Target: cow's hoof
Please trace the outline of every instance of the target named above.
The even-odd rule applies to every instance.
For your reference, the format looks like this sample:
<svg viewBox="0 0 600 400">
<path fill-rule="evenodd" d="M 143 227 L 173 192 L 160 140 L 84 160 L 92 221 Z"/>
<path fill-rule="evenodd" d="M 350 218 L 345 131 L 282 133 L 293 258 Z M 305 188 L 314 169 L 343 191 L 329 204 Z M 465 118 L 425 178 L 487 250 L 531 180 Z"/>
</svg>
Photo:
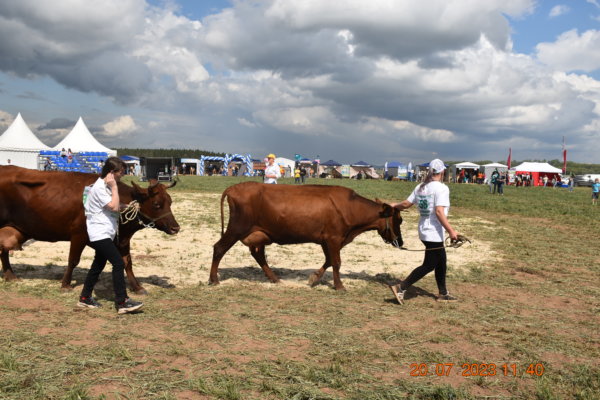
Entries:
<svg viewBox="0 0 600 400">
<path fill-rule="evenodd" d="M 209 280 L 209 283 L 208 281 L 209 286 L 217 286 L 221 283 L 217 280 L 215 281 Z"/>
<path fill-rule="evenodd" d="M 134 290 L 134 293 L 137 295 L 146 295 L 148 294 L 147 290 L 142 287 L 138 288 L 140 289 Z"/>
<path fill-rule="evenodd" d="M 346 290 L 347 289 L 343 286 L 338 286 L 340 287 L 335 287 L 335 290 L 338 291 L 345 292 Z"/>
<path fill-rule="evenodd" d="M 69 286 L 61 286 L 60 291 L 64 293 L 68 293 L 73 291 L 74 287 L 71 285 L 67 285 Z"/>
<path fill-rule="evenodd" d="M 318 284 L 320 280 L 320 276 L 316 273 L 310 274 L 308 282 L 309 286 L 313 287 L 317 284 Z"/>
<path fill-rule="evenodd" d="M 280 279 L 276 278 L 278 279 L 273 279 L 275 280 L 271 279 L 271 281 L 270 279 L 271 283 L 275 284 L 279 284 L 281 283 Z"/>
<path fill-rule="evenodd" d="M 22 280 L 22 279 L 15 276 L 16 277 L 9 277 L 5 278 L 5 281 L 8 282 L 21 282 Z"/>
</svg>

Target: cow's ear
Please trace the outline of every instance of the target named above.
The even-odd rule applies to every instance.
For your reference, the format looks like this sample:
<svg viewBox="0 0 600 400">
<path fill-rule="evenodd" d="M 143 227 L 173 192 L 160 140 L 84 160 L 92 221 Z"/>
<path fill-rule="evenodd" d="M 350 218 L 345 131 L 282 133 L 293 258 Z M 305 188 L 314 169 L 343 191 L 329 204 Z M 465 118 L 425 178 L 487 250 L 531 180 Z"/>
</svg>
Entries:
<svg viewBox="0 0 600 400">
<path fill-rule="evenodd" d="M 375 198 L 374 201 L 379 204 L 383 204 L 383 203 L 379 198 Z"/>
<path fill-rule="evenodd" d="M 388 204 L 386 203 L 382 203 L 382 208 L 380 213 L 380 217 L 385 218 L 391 217 L 394 213 L 394 208 Z"/>
<path fill-rule="evenodd" d="M 148 197 L 148 191 L 145 189 L 136 184 L 135 182 L 131 182 L 133 187 L 134 193 L 134 198 L 137 200 L 142 200 Z"/>
</svg>

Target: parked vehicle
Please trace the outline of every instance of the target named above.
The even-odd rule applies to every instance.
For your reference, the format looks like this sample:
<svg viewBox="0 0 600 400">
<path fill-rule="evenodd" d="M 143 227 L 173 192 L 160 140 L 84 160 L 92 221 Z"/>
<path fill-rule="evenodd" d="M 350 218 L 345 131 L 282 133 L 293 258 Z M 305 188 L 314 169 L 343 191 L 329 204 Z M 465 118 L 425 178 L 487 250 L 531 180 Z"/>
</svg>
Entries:
<svg viewBox="0 0 600 400">
<path fill-rule="evenodd" d="M 599 179 L 600 181 L 600 174 L 584 174 L 582 175 L 576 175 L 575 178 L 575 185 L 578 186 L 590 186 L 594 183 L 595 179 Z"/>
</svg>

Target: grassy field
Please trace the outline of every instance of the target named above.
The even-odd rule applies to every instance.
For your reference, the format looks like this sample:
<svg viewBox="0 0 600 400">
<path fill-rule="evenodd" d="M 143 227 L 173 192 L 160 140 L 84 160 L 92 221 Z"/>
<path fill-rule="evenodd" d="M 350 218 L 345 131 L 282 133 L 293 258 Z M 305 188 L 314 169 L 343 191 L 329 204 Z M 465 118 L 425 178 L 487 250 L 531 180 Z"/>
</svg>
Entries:
<svg viewBox="0 0 600 400">
<path fill-rule="evenodd" d="M 435 303 L 435 279 L 429 275 L 411 289 L 404 306 L 398 306 L 385 284 L 402 276 L 373 276 L 363 288 L 340 292 L 242 282 L 239 286 L 208 287 L 204 282 L 193 287 L 155 290 L 143 300 L 148 304 L 144 313 L 118 317 L 107 301 L 103 310 L 83 311 L 74 307 L 74 293 L 60 293 L 58 281 L 49 279 L 38 284 L 0 283 L 0 324 L 4 344 L 0 348 L 0 399 L 352 399 L 361 400 L 420 399 L 600 399 L 600 262 L 598 258 L 600 206 L 592 207 L 589 188 L 576 188 L 572 194 L 563 189 L 507 188 L 504 196 L 489 195 L 486 185 L 451 185 L 451 221 L 472 220 L 469 238 L 493 243 L 493 250 L 503 257 L 492 259 L 485 254 L 465 270 L 449 270 L 448 287 L 462 301 L 447 305 Z M 310 182 L 347 185 L 367 197 L 398 201 L 408 196 L 415 184 L 399 182 L 316 180 Z M 183 195 L 193 192 L 217 193 L 244 178 L 184 177 L 172 190 Z M 406 225 L 403 230 L 416 230 L 416 226 Z"/>
</svg>

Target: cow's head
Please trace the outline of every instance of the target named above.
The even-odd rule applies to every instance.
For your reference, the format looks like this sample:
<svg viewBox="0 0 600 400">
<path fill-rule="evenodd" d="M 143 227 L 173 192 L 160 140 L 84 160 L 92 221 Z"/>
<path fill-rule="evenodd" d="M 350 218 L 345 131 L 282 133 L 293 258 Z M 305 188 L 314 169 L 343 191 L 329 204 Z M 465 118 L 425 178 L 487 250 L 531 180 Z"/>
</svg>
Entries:
<svg viewBox="0 0 600 400">
<path fill-rule="evenodd" d="M 378 222 L 378 232 L 385 242 L 393 245 L 399 249 L 403 245 L 403 241 L 401 231 L 402 218 L 399 210 L 386 203 L 381 202 L 380 200 L 376 199 L 376 201 L 381 207 L 379 214 L 380 218 Z"/>
<path fill-rule="evenodd" d="M 174 182 L 169 186 L 162 185 L 155 180 L 150 180 L 150 184 L 147 189 L 142 188 L 133 182 L 133 194 L 134 200 L 137 200 L 140 206 L 139 211 L 139 218 L 144 224 L 153 226 L 166 233 L 172 235 L 179 232 L 180 227 L 171 211 L 172 200 L 166 189 L 175 186 L 176 182 Z"/>
</svg>

